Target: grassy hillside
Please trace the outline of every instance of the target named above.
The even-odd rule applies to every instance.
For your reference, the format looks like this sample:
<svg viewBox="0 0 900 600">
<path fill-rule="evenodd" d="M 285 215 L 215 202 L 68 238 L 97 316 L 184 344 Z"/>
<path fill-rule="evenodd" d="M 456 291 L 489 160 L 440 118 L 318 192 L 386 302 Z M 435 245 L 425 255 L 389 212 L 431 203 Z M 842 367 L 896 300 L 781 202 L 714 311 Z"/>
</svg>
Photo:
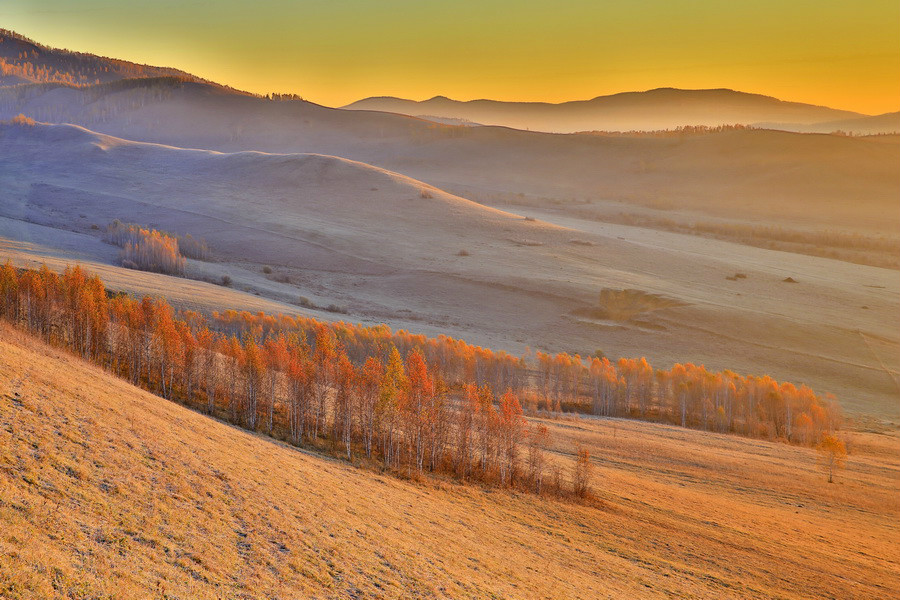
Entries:
<svg viewBox="0 0 900 600">
<path fill-rule="evenodd" d="M 851 458 L 835 484 L 827 485 L 811 450 L 661 426 L 612 420 L 549 421 L 557 448 L 555 459 L 568 465 L 572 459 L 562 451 L 576 439 L 592 448 L 599 471 L 599 505 L 586 506 L 435 481 L 404 482 L 301 451 L 241 431 L 147 394 L 63 353 L 47 348 L 3 325 L 0 329 L 0 570 L 0 594 L 5 598 L 250 598 L 273 597 L 346 598 L 601 598 L 605 597 L 890 598 L 900 593 L 898 560 L 898 441 L 895 435 L 849 434 Z"/>
</svg>

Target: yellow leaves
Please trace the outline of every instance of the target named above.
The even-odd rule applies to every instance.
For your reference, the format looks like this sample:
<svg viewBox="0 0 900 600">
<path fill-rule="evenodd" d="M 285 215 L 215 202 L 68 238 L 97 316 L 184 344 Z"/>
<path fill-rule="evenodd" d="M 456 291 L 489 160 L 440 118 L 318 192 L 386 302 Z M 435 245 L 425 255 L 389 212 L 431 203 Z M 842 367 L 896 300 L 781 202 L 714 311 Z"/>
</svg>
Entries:
<svg viewBox="0 0 900 600">
<path fill-rule="evenodd" d="M 832 434 L 826 434 L 817 447 L 819 454 L 819 464 L 828 475 L 828 483 L 833 482 L 833 476 L 835 471 L 843 467 L 847 456 L 846 446 L 842 440 Z"/>
<path fill-rule="evenodd" d="M 818 451 L 829 461 L 833 461 L 837 464 L 842 465 L 847 455 L 846 446 L 842 440 L 832 434 L 826 434 L 817 447 Z"/>
</svg>

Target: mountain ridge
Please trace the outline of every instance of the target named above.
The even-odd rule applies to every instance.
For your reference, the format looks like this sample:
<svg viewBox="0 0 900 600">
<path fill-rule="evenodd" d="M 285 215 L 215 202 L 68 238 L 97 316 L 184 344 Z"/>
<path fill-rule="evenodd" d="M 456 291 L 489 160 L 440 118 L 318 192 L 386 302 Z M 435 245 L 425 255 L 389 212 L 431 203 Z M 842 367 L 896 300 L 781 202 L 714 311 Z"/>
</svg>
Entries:
<svg viewBox="0 0 900 600">
<path fill-rule="evenodd" d="M 628 91 L 599 96 L 586 100 L 575 100 L 556 103 L 538 102 L 499 101 L 490 99 L 456 100 L 440 95 L 420 102 L 391 96 L 369 97 L 344 106 L 342 110 L 373 110 L 411 115 L 428 114 L 446 118 L 462 119 L 483 124 L 559 133 L 569 133 L 598 130 L 615 131 L 672 129 L 679 126 L 703 125 L 712 126 L 740 124 L 749 125 L 764 121 L 811 123 L 868 116 L 863 114 L 824 106 L 783 100 L 763 94 L 743 92 L 726 88 L 688 89 L 663 87 L 642 91 Z"/>
<path fill-rule="evenodd" d="M 747 92 L 730 88 L 680 88 L 668 86 L 664 86 L 645 90 L 632 90 L 598 95 L 587 99 L 569 100 L 557 102 L 521 100 L 508 101 L 489 98 L 475 98 L 468 100 L 459 100 L 440 94 L 424 100 L 418 101 L 398 96 L 389 95 L 369 96 L 340 107 L 347 108 L 371 100 L 396 100 L 420 104 L 441 101 L 458 104 L 492 103 L 497 104 L 516 105 L 561 106 L 565 105 L 582 104 L 631 96 L 647 96 L 665 93 L 692 94 L 703 94 L 720 93 L 731 94 L 749 98 L 757 98 L 798 105 L 825 108 L 842 112 L 857 114 L 861 116 L 875 116 L 842 109 L 836 109 L 823 105 L 784 100 L 770 95 L 753 92 Z"/>
</svg>

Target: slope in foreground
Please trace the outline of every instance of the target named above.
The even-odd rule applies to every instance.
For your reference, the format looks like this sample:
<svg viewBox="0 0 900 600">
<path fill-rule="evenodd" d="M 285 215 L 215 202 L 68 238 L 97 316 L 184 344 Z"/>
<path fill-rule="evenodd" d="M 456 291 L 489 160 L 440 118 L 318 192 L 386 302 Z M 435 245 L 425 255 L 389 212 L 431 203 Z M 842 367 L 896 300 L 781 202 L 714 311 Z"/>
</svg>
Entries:
<svg viewBox="0 0 900 600">
<path fill-rule="evenodd" d="M 531 496 L 435 482 L 405 482 L 297 450 L 241 431 L 150 395 L 0 324 L 0 591 L 3 599 L 50 598 L 658 598 L 689 595 L 696 598 L 891 598 L 898 594 L 897 487 L 897 437 L 853 434 L 851 463 L 834 486 L 815 471 L 812 450 L 644 423 L 589 420 L 551 422 L 557 460 L 568 461 L 562 450 L 576 440 L 590 447 L 602 468 L 601 507 L 577 506 Z"/>
</svg>

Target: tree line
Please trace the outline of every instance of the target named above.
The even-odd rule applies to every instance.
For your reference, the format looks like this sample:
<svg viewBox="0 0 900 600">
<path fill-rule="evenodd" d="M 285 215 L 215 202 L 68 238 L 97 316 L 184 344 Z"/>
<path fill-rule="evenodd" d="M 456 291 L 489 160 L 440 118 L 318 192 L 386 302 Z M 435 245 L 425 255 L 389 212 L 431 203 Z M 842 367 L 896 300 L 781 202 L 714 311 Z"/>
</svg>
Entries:
<svg viewBox="0 0 900 600">
<path fill-rule="evenodd" d="M 814 446 L 827 433 L 838 429 L 842 419 L 839 406 L 832 396 L 821 397 L 807 386 L 778 381 L 770 376 L 741 375 L 729 370 L 717 372 L 692 363 L 676 364 L 669 369 L 654 369 L 645 358 L 620 358 L 614 362 L 603 356 L 583 357 L 577 354 L 530 351 L 521 356 L 472 345 L 445 335 L 430 338 L 403 330 L 393 331 L 385 325 L 371 327 L 340 322 L 327 324 L 353 361 L 360 362 L 379 348 L 393 344 L 403 353 L 419 347 L 429 364 L 451 387 L 460 388 L 468 383 L 500 390 L 513 389 L 527 412 L 534 414 L 570 412 L 653 421 L 706 430 Z M 312 337 L 322 322 L 307 316 L 268 315 L 230 310 L 211 314 L 210 324 L 218 331 L 239 337 L 246 331 L 255 331 L 262 339 L 283 333 Z"/>
<path fill-rule="evenodd" d="M 378 344 L 364 360 L 353 361 L 334 328 L 319 322 L 308 336 L 298 330 L 265 332 L 253 324 L 237 334 L 217 331 L 198 312 L 174 310 L 165 300 L 108 293 L 100 279 L 75 266 L 58 275 L 44 266 L 39 270 L 17 270 L 8 263 L 0 269 L 0 316 L 56 345 L 63 346 L 154 393 L 227 420 L 238 425 L 301 445 L 333 452 L 360 464 L 381 465 L 387 470 L 412 476 L 434 473 L 506 487 L 587 497 L 590 493 L 591 469 L 590 455 L 582 448 L 569 476 L 546 457 L 551 440 L 546 426 L 526 422 L 518 395 L 510 387 L 498 396 L 488 384 L 468 383 L 453 390 L 418 345 L 403 353 L 395 344 Z"/>
<path fill-rule="evenodd" d="M 758 130 L 761 128 L 751 125 L 737 123 L 733 124 L 705 125 L 686 125 L 678 126 L 673 129 L 641 130 L 614 131 L 608 130 L 597 130 L 578 132 L 591 135 L 607 137 L 616 137 L 620 136 L 635 137 L 681 137 L 701 135 L 734 131 L 747 131 Z"/>
<path fill-rule="evenodd" d="M 475 346 L 447 336 L 430 338 L 388 328 L 324 322 L 308 317 L 227 311 L 206 317 L 192 311 L 177 311 L 164 300 L 109 293 L 98 278 L 75 266 L 58 275 L 46 268 L 18 271 L 8 263 L 0 269 L 0 316 L 78 354 L 157 394 L 295 444 L 327 449 L 351 459 L 410 474 L 439 471 L 462 479 L 535 490 L 561 490 L 566 479 L 587 494 L 590 457 L 577 460 L 578 472 L 564 476 L 546 455 L 551 439 L 539 423 L 529 426 L 523 414 L 574 412 L 632 418 L 813 445 L 840 425 L 836 404 L 820 397 L 807 387 L 778 382 L 767 376 L 742 376 L 730 371 L 710 372 L 701 365 L 677 364 L 667 370 L 653 369 L 645 358 L 620 360 L 564 354 L 529 353 L 520 357 Z"/>
</svg>

